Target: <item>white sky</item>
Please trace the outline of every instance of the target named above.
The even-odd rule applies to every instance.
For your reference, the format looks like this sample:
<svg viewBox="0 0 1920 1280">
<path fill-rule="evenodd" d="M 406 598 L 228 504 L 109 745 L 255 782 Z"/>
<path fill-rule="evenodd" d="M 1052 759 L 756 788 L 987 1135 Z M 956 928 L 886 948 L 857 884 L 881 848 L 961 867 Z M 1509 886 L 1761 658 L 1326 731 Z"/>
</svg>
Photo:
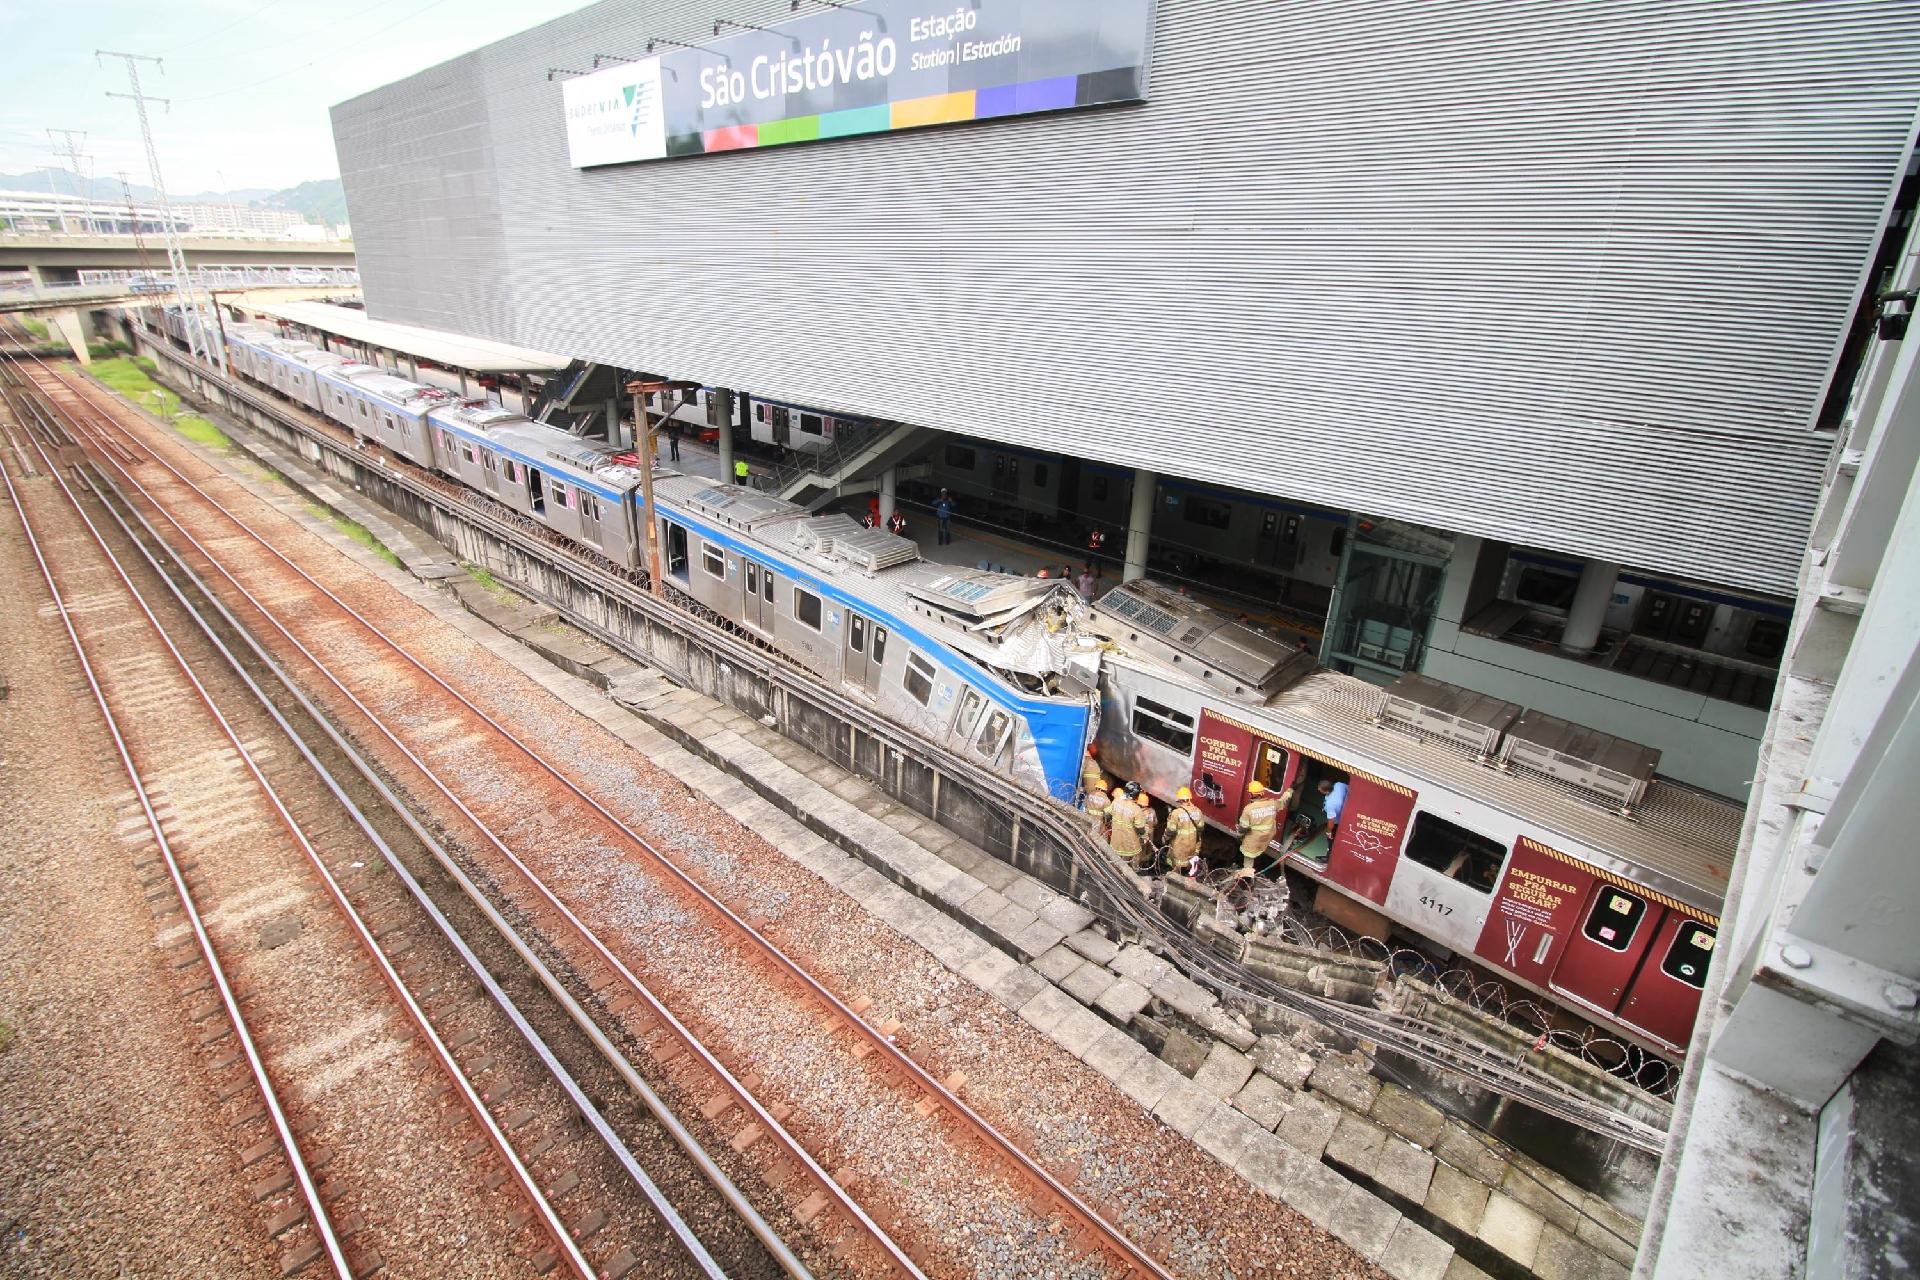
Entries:
<svg viewBox="0 0 1920 1280">
<path fill-rule="evenodd" d="M 0 31 L 6 70 L 0 77 L 0 172 L 20 173 L 46 166 L 69 167 L 51 155 L 47 128 L 85 131 L 82 153 L 93 155 L 93 176 L 111 178 L 123 169 L 134 182 L 151 185 L 133 104 L 104 95 L 129 90 L 124 60 L 94 60 L 96 48 L 158 55 L 165 68 L 141 64 L 144 93 L 173 100 L 171 111 L 149 104 L 167 191 L 175 196 L 248 187 L 283 188 L 305 180 L 338 176 L 327 110 L 338 102 L 583 6 L 587 0 L 335 0 L 0 0 Z"/>
</svg>

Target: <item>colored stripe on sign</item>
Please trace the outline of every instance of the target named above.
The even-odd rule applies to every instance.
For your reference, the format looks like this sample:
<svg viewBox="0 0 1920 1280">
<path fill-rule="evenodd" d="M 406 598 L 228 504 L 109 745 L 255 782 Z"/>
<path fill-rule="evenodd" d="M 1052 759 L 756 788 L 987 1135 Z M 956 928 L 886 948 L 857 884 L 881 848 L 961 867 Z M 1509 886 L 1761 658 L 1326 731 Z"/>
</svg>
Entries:
<svg viewBox="0 0 1920 1280">
<path fill-rule="evenodd" d="M 752 148 L 758 145 L 760 126 L 752 125 L 739 125 L 705 132 L 704 137 L 705 148 L 708 153 Z"/>
<path fill-rule="evenodd" d="M 978 90 L 977 118 L 984 119 L 1069 108 L 1075 106 L 1079 84 L 1079 76 L 1068 76 Z"/>
<path fill-rule="evenodd" d="M 847 137 L 887 131 L 892 128 L 892 107 L 886 103 L 877 106 L 853 109 L 825 114 L 819 117 L 819 138 Z"/>
<path fill-rule="evenodd" d="M 758 146 L 772 146 L 818 140 L 822 135 L 822 117 L 816 115 L 787 119 L 758 125 Z"/>
<path fill-rule="evenodd" d="M 976 91 L 969 91 L 912 99 L 893 103 L 891 109 L 892 129 L 906 129 L 955 122 L 969 121 L 975 118 Z"/>
</svg>

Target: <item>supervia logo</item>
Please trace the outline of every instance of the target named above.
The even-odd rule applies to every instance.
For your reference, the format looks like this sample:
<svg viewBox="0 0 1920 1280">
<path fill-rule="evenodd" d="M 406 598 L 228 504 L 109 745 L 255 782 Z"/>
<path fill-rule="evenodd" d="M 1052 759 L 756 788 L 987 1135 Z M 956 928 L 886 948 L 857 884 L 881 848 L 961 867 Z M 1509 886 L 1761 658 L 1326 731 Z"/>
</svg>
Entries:
<svg viewBox="0 0 1920 1280">
<path fill-rule="evenodd" d="M 629 109 L 629 119 L 630 133 L 637 137 L 640 131 L 647 98 L 640 91 L 641 85 L 629 85 L 624 88 L 625 101 Z"/>
</svg>

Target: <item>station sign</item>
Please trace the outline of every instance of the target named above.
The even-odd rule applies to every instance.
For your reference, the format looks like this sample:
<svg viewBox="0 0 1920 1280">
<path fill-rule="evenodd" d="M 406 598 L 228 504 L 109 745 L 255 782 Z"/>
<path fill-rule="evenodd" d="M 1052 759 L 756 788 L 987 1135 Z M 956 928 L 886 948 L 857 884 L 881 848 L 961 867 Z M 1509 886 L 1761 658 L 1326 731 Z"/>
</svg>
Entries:
<svg viewBox="0 0 1920 1280">
<path fill-rule="evenodd" d="M 735 32 L 697 48 L 677 49 L 571 80 L 563 85 L 570 163 L 579 168 L 676 158 L 1146 100 L 1155 0 L 954 0 L 944 7 L 924 0 L 861 0 L 769 27 Z"/>
</svg>

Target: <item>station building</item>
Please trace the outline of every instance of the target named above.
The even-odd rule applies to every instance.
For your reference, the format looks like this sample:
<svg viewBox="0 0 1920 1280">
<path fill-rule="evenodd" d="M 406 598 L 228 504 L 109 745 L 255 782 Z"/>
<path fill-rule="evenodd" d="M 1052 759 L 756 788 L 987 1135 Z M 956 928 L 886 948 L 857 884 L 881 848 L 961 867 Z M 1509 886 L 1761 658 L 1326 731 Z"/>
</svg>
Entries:
<svg viewBox="0 0 1920 1280">
<path fill-rule="evenodd" d="M 337 106 L 333 119 L 369 316 L 567 355 L 580 363 L 729 389 L 731 427 L 805 433 L 800 406 L 863 426 L 782 477 L 783 493 L 816 502 L 867 489 L 923 502 L 948 487 L 961 515 L 1077 559 L 1098 530 L 1115 571 L 1170 577 L 1317 636 L 1324 660 L 1383 682 L 1416 670 L 1662 750 L 1662 773 L 1729 796 L 1746 796 L 1784 649 L 1809 528 L 1856 373 L 1878 339 L 1882 282 L 1913 213 L 1920 4 L 1876 2 L 1366 5 L 1347 0 L 957 0 L 728 0 L 608 0 Z"/>
</svg>

